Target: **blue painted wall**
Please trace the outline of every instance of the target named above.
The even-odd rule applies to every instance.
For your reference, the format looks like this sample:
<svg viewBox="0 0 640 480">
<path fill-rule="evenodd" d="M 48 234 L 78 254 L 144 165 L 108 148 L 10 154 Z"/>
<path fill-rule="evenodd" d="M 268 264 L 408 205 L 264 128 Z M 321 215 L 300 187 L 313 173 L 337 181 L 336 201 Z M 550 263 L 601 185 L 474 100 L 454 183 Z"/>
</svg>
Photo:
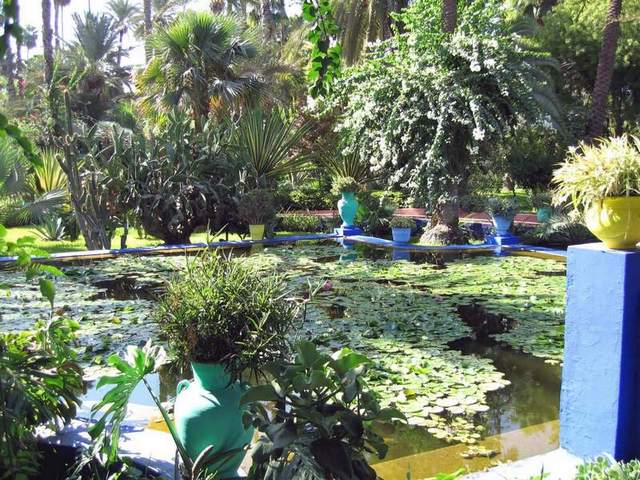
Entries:
<svg viewBox="0 0 640 480">
<path fill-rule="evenodd" d="M 640 251 L 615 251 L 606 249 L 601 243 L 569 247 L 567 266 L 567 303 L 565 333 L 565 346 L 561 403 L 561 446 L 580 457 L 592 457 L 605 452 L 623 460 L 640 457 Z"/>
</svg>

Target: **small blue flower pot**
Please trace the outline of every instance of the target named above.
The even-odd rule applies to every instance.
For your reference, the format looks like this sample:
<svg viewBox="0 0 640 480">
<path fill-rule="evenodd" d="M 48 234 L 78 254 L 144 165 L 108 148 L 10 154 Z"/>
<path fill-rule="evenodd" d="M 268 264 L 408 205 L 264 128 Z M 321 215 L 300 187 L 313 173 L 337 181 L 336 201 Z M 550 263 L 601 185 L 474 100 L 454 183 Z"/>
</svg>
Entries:
<svg viewBox="0 0 640 480">
<path fill-rule="evenodd" d="M 411 228 L 392 228 L 392 237 L 394 242 L 399 243 L 406 243 L 410 242 L 411 236 Z"/>
<path fill-rule="evenodd" d="M 508 231 L 511 226 L 513 222 L 513 217 L 507 217 L 496 215 L 492 217 L 492 221 L 496 231 L 496 235 L 502 237 L 510 235 Z"/>
</svg>

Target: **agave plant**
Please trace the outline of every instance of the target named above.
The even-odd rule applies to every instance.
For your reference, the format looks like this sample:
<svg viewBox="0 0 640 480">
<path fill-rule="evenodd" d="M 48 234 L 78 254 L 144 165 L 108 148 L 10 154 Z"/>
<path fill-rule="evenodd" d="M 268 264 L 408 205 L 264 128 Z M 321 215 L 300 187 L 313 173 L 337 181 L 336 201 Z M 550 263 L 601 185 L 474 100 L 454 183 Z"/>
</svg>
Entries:
<svg viewBox="0 0 640 480">
<path fill-rule="evenodd" d="M 63 219 L 59 216 L 55 215 L 51 215 L 46 217 L 37 225 L 35 227 L 42 239 L 50 241 L 58 241 L 64 238 L 66 231 Z"/>
<path fill-rule="evenodd" d="M 248 175 L 258 189 L 266 187 L 270 180 L 274 180 L 283 175 L 293 173 L 301 169 L 310 159 L 310 154 L 297 152 L 295 150 L 301 140 L 310 130 L 311 126 L 307 121 L 300 126 L 296 126 L 294 122 L 285 120 L 283 112 L 275 109 L 267 113 L 260 109 L 256 109 L 245 114 L 239 123 L 236 134 L 236 157 L 246 169 Z"/>
<path fill-rule="evenodd" d="M 51 170 L 53 168 L 44 154 L 42 162 L 38 165 L 28 163 L 21 150 L 8 140 L 0 139 L 0 222 L 23 224 L 31 222 L 37 222 L 64 205 L 66 198 L 66 190 L 59 188 L 61 181 Z"/>
</svg>

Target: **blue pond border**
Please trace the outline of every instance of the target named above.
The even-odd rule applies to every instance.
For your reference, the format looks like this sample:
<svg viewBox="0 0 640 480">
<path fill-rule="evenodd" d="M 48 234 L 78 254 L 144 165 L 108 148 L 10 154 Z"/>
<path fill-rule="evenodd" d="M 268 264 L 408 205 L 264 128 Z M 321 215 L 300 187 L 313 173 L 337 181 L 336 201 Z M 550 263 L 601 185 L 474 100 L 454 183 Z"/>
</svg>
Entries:
<svg viewBox="0 0 640 480">
<path fill-rule="evenodd" d="M 217 249 L 248 248 L 255 245 L 278 245 L 303 241 L 313 241 L 334 240 L 349 244 L 359 243 L 374 247 L 390 249 L 408 252 L 491 252 L 497 255 L 510 254 L 530 256 L 566 261 L 567 251 L 560 250 L 523 244 L 507 245 L 498 245 L 487 243 L 475 245 L 430 246 L 395 242 L 377 237 L 363 235 L 345 236 L 334 234 L 314 234 L 279 237 L 261 240 L 219 241 L 207 243 L 168 245 L 119 249 L 92 250 L 76 252 L 67 252 L 55 253 L 45 257 L 34 257 L 32 261 L 46 263 L 85 261 L 110 259 L 128 255 L 141 256 L 150 256 L 157 255 L 195 253 L 208 249 Z M 0 257 L 0 265 L 10 265 L 16 261 L 16 257 Z"/>
</svg>

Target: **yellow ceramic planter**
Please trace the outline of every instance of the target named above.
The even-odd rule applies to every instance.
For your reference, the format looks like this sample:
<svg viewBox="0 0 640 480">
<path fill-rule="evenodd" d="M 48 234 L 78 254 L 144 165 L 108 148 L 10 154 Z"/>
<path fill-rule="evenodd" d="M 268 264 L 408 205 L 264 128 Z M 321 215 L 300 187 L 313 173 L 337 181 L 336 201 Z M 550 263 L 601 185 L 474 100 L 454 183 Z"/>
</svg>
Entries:
<svg viewBox="0 0 640 480">
<path fill-rule="evenodd" d="M 265 225 L 263 224 L 259 224 L 257 225 L 249 225 L 249 228 L 251 240 L 261 240 L 264 238 L 265 230 Z"/>
<path fill-rule="evenodd" d="M 586 211 L 585 216 L 586 225 L 596 237 L 604 242 L 606 246 L 612 249 L 633 249 L 640 240 L 640 197 L 609 197 L 595 203 Z"/>
</svg>

